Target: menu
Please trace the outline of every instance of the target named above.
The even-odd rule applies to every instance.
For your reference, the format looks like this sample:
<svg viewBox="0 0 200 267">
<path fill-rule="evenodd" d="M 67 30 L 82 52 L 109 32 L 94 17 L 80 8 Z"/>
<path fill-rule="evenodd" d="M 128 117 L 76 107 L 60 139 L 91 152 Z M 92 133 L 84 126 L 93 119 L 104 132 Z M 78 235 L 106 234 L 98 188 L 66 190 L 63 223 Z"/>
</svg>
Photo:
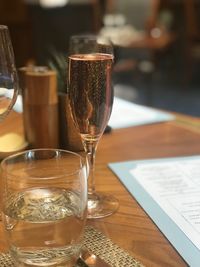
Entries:
<svg viewBox="0 0 200 267">
<path fill-rule="evenodd" d="M 144 209 L 176 249 L 190 266 L 199 267 L 200 263 L 200 156 L 194 156 L 190 157 L 184 157 L 134 161 L 114 163 L 109 164 L 110 168 L 115 172 L 121 181 Z"/>
<path fill-rule="evenodd" d="M 142 125 L 169 121 L 175 119 L 175 116 L 167 112 L 160 111 L 160 110 L 141 105 L 136 104 L 117 97 L 115 97 L 112 111 L 110 119 L 108 123 L 113 129 Z"/>
</svg>

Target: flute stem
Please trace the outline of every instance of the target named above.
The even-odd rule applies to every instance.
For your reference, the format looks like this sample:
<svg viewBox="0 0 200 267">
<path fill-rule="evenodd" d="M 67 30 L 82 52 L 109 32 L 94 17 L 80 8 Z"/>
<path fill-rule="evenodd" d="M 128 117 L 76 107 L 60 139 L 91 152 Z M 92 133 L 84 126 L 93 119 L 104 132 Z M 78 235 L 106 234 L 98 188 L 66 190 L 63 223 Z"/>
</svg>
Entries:
<svg viewBox="0 0 200 267">
<path fill-rule="evenodd" d="M 89 166 L 89 170 L 88 185 L 88 194 L 90 195 L 94 193 L 95 193 L 95 177 L 94 173 L 95 169 L 95 160 L 96 152 L 98 141 L 90 141 L 84 140 L 83 144 L 85 149 L 88 162 Z"/>
</svg>

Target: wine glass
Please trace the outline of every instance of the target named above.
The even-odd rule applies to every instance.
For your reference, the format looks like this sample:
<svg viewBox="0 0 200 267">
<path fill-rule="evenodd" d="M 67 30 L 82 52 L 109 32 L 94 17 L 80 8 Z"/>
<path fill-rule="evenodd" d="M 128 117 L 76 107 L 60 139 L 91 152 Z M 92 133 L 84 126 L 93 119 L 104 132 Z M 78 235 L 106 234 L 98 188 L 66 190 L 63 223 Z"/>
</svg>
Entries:
<svg viewBox="0 0 200 267">
<path fill-rule="evenodd" d="M 99 218 L 108 216 L 118 209 L 118 200 L 113 196 L 102 193 L 96 192 L 95 187 L 94 167 L 95 163 L 95 156 L 98 143 L 104 131 L 110 117 L 113 101 L 112 79 L 113 51 L 112 45 L 108 39 L 101 37 L 90 35 L 79 35 L 70 37 L 68 64 L 68 85 L 69 101 L 73 120 L 78 131 L 79 131 L 85 152 L 88 159 L 90 170 L 88 181 L 88 218 Z"/>
<path fill-rule="evenodd" d="M 11 41 L 9 32 L 8 27 L 4 25 L 0 25 L 0 121 L 2 121 L 7 115 L 12 108 L 17 98 L 18 90 L 18 81 L 17 72 L 15 66 L 15 62 L 13 49 Z"/>
</svg>

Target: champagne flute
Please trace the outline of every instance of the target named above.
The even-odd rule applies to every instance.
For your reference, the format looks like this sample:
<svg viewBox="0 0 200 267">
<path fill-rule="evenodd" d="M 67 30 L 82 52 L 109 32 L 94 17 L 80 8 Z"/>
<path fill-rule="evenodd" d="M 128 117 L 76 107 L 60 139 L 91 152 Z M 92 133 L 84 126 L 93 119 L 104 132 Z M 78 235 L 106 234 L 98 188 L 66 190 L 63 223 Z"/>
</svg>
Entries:
<svg viewBox="0 0 200 267">
<path fill-rule="evenodd" d="M 118 207 L 118 200 L 113 196 L 102 193 L 96 192 L 95 187 L 94 167 L 95 163 L 95 156 L 98 143 L 104 131 L 110 117 L 113 100 L 112 82 L 111 75 L 112 77 L 113 53 L 113 48 L 108 39 L 91 35 L 79 35 L 70 37 L 69 54 L 68 79 L 69 99 L 72 116 L 75 125 L 81 136 L 82 143 L 88 159 L 90 170 L 88 181 L 88 218 L 101 218 L 112 214 Z"/>
<path fill-rule="evenodd" d="M 17 71 L 16 71 L 14 55 L 13 49 L 10 37 L 8 27 L 4 25 L 0 25 L 0 121 L 1 121 L 7 116 L 9 112 L 12 108 L 17 98 L 18 90 L 18 82 Z"/>
</svg>

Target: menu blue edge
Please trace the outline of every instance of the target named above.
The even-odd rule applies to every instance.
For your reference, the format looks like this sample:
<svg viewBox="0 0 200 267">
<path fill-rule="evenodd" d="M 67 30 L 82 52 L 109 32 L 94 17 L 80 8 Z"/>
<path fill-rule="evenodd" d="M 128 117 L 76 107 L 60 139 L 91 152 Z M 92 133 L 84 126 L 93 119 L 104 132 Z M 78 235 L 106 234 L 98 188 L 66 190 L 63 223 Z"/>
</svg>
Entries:
<svg viewBox="0 0 200 267">
<path fill-rule="evenodd" d="M 163 159 L 137 160 L 133 161 L 122 162 L 110 163 L 108 165 L 110 169 L 114 172 L 122 183 L 130 193 L 137 201 L 140 205 L 150 217 L 169 241 L 180 254 L 185 261 L 192 267 L 200 267 L 200 251 L 172 220 L 161 208 L 152 198 L 145 190 L 136 180 L 129 170 L 133 169 L 137 165 L 141 163 L 145 163 L 159 161 L 170 161 L 177 160 L 177 158 L 165 158 Z M 200 158 L 200 156 L 192 156 L 190 157 L 181 157 L 180 160 L 186 160 L 189 158 L 193 158 L 197 157 Z"/>
</svg>

